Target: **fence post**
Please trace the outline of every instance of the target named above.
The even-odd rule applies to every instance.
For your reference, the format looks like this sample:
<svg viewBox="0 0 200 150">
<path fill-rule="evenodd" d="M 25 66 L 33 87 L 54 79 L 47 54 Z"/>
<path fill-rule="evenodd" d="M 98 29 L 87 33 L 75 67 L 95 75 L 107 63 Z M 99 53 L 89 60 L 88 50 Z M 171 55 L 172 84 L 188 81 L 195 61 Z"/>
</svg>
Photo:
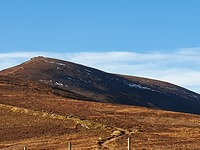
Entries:
<svg viewBox="0 0 200 150">
<path fill-rule="evenodd" d="M 24 146 L 24 150 L 27 150 L 26 145 Z"/>
<path fill-rule="evenodd" d="M 128 150 L 131 150 L 131 144 L 129 136 L 128 139 Z"/>
<path fill-rule="evenodd" d="M 72 146 L 71 143 L 68 143 L 68 150 L 72 150 Z"/>
</svg>

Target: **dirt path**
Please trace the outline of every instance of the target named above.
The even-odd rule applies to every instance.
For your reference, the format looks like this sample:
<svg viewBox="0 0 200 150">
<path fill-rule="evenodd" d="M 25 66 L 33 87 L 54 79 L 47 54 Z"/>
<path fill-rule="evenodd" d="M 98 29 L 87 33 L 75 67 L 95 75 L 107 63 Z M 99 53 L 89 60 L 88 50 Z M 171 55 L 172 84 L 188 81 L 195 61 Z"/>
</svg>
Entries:
<svg viewBox="0 0 200 150">
<path fill-rule="evenodd" d="M 100 148 L 100 149 L 104 149 L 115 150 L 115 148 L 110 148 L 109 143 L 110 143 L 119 139 L 125 136 L 127 136 L 133 133 L 131 132 L 130 132 L 127 130 L 121 128 L 115 127 L 110 127 L 114 130 L 113 133 L 112 132 L 111 136 L 104 140 L 102 140 L 98 143 Z"/>
</svg>

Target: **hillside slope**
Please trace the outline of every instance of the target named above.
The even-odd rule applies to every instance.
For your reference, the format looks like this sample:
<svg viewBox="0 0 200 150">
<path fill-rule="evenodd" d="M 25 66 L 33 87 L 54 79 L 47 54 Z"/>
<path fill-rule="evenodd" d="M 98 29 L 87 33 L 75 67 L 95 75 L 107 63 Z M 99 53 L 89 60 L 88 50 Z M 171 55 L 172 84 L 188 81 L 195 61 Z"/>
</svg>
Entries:
<svg viewBox="0 0 200 150">
<path fill-rule="evenodd" d="M 7 150 L 17 150 L 22 149 L 25 144 L 28 149 L 35 150 L 45 150 L 43 149 L 54 150 L 56 149 L 63 150 L 67 149 L 68 143 L 72 142 L 72 148 L 76 150 L 95 150 L 99 149 L 116 150 L 123 150 L 127 148 L 127 138 L 131 137 L 131 149 L 155 149 L 159 150 L 166 149 L 199 149 L 200 145 L 200 116 L 198 115 L 188 114 L 150 109 L 142 107 L 114 104 L 84 101 L 80 100 L 75 100 L 52 94 L 52 89 L 44 85 L 37 83 L 9 77 L 0 77 L 0 136 L 0 149 Z"/>
<path fill-rule="evenodd" d="M 115 104 L 94 102 L 84 101 L 87 100 L 93 100 L 88 97 L 76 93 L 63 88 L 57 85 L 45 83 L 44 81 L 29 80 L 26 78 L 19 78 L 13 74 L 14 75 L 0 75 L 0 136 L 0 149 L 7 150 L 15 150 L 22 149 L 25 144 L 29 150 L 41 150 L 45 149 L 52 150 L 58 149 L 63 150 L 67 148 L 69 142 L 72 142 L 72 148 L 78 150 L 86 150 L 91 149 L 95 150 L 99 149 L 116 150 L 123 150 L 127 148 L 127 138 L 131 137 L 131 149 L 138 149 L 198 149 L 200 146 L 199 139 L 200 141 L 200 115 L 188 114 L 158 110 L 135 106 Z M 122 76 L 124 78 L 129 78 L 130 81 L 134 79 L 135 83 L 139 82 L 146 87 L 153 87 L 160 81 L 148 80 L 149 85 L 145 84 L 145 79 L 142 78 Z M 168 83 L 162 83 L 166 85 Z"/>
<path fill-rule="evenodd" d="M 1 71 L 0 74 L 1 75 L 13 77 L 20 79 L 24 79 L 36 82 L 47 85 L 53 89 L 61 92 L 64 97 L 68 97 L 69 96 L 63 93 L 67 92 L 71 92 L 80 96 L 82 100 L 113 103 L 120 104 L 126 104 L 130 105 L 141 106 L 158 109 L 168 110 L 180 112 L 186 112 L 191 113 L 200 114 L 200 95 L 198 94 L 178 86 L 168 83 L 155 80 L 148 79 L 130 76 L 119 75 L 107 73 L 96 69 L 73 63 L 65 61 L 49 58 L 41 57 L 37 57 L 20 65 Z"/>
</svg>

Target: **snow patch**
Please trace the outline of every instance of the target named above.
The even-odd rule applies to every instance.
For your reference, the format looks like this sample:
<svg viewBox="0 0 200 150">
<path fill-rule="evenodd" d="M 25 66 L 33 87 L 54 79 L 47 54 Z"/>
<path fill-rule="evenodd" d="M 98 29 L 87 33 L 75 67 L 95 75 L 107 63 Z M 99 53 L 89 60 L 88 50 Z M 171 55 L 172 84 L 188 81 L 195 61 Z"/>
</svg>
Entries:
<svg viewBox="0 0 200 150">
<path fill-rule="evenodd" d="M 67 78 L 68 80 L 72 80 L 72 78 L 68 77 Z"/>
<path fill-rule="evenodd" d="M 45 80 L 39 79 L 41 80 L 38 81 L 45 82 L 47 81 Z"/>
<path fill-rule="evenodd" d="M 55 63 L 58 65 L 65 66 L 65 64 L 63 63 Z"/>
<path fill-rule="evenodd" d="M 59 82 L 55 82 L 55 85 L 62 86 L 63 86 L 63 84 Z"/>
<path fill-rule="evenodd" d="M 47 83 L 50 83 L 48 82 L 52 83 L 52 80 L 44 80 L 40 79 L 39 81 Z"/>
<path fill-rule="evenodd" d="M 84 82 L 88 84 L 92 82 L 91 80 L 87 81 L 80 78 L 78 81 Z"/>
<path fill-rule="evenodd" d="M 192 94 L 191 96 L 190 94 L 191 97 L 199 101 L 200 101 L 200 99 L 199 95 Z"/>
<path fill-rule="evenodd" d="M 66 66 L 65 65 L 64 63 L 59 63 L 52 61 L 45 60 L 46 63 L 55 64 L 62 66 Z"/>
<path fill-rule="evenodd" d="M 154 90 L 148 87 L 143 86 L 139 84 L 132 83 L 128 83 L 126 84 L 130 87 L 137 88 L 141 89 L 154 91 Z"/>
<path fill-rule="evenodd" d="M 91 73 L 91 71 L 87 69 L 84 69 L 85 71 Z"/>
</svg>

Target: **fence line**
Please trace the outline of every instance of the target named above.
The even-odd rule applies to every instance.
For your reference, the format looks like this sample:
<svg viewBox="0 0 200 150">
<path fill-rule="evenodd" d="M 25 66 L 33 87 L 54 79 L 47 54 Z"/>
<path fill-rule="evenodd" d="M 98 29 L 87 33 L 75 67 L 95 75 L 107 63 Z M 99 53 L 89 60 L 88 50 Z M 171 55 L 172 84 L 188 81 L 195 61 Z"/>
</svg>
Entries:
<svg viewBox="0 0 200 150">
<path fill-rule="evenodd" d="M 128 137 L 127 141 L 128 147 L 127 145 L 128 150 L 131 150 L 131 138 Z M 68 150 L 72 150 L 72 144 L 70 143 L 68 143 Z M 26 144 L 24 147 L 24 150 L 27 150 Z"/>
</svg>

